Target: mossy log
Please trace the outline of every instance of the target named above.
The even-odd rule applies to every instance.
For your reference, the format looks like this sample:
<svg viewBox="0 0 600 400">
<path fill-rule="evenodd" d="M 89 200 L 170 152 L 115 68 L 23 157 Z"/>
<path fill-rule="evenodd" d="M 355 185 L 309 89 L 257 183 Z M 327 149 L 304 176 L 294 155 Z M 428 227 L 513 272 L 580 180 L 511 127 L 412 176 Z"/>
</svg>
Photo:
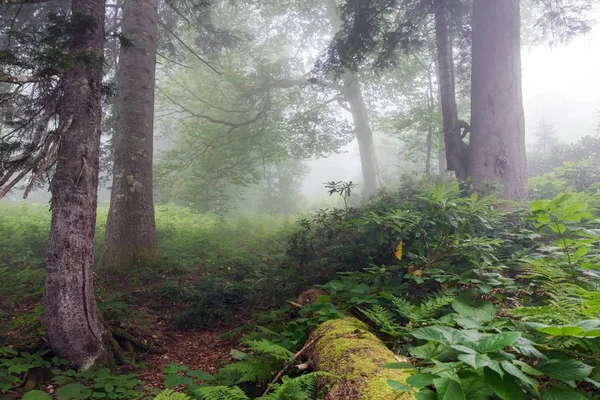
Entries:
<svg viewBox="0 0 600 400">
<path fill-rule="evenodd" d="M 328 372 L 340 378 L 332 383 L 327 392 L 325 400 L 405 400 L 414 399 L 413 395 L 406 393 L 402 394 L 395 392 L 389 384 L 387 380 L 393 380 L 405 383 L 408 374 L 401 370 L 383 368 L 383 364 L 398 362 L 393 352 L 387 348 L 383 342 L 372 333 L 364 323 L 353 317 L 347 317 L 339 319 L 331 320 L 320 325 L 313 333 L 310 340 L 314 340 L 314 344 L 309 351 L 310 364 L 317 370 Z"/>
</svg>

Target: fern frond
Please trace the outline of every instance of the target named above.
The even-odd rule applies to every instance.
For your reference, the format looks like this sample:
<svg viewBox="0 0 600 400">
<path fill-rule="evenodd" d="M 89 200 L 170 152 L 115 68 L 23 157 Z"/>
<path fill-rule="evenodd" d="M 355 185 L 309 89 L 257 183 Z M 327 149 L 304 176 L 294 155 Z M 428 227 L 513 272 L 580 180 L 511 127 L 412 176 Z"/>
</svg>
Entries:
<svg viewBox="0 0 600 400">
<path fill-rule="evenodd" d="M 434 317 L 437 312 L 441 309 L 451 304 L 456 298 L 456 296 L 454 292 L 450 290 L 442 290 L 437 292 L 431 296 L 424 302 L 420 306 L 418 309 L 418 319 L 423 320 L 428 319 Z"/>
<path fill-rule="evenodd" d="M 221 371 L 232 375 L 238 383 L 251 382 L 265 383 L 271 379 L 271 373 L 272 365 L 269 363 L 264 363 L 259 360 L 255 360 L 251 361 L 241 361 L 226 365 Z"/>
<path fill-rule="evenodd" d="M 177 392 L 175 392 L 169 389 L 167 389 L 162 392 L 155 397 L 154 400 L 191 400 L 191 398 L 185 394 Z"/>
<path fill-rule="evenodd" d="M 195 390 L 194 393 L 198 396 L 200 400 L 248 400 L 250 399 L 239 387 L 235 386 L 230 387 L 226 386 L 209 386 L 205 387 L 202 387 Z"/>
<path fill-rule="evenodd" d="M 254 340 L 247 340 L 242 343 L 246 344 L 253 352 L 272 357 L 278 360 L 285 361 L 289 361 L 293 358 L 294 354 L 290 351 L 284 347 L 267 340 L 262 340 L 258 341 Z"/>
<path fill-rule="evenodd" d="M 394 336 L 400 335 L 403 330 L 403 327 L 395 321 L 395 317 L 391 312 L 380 305 L 373 305 L 368 309 L 363 309 L 359 308 L 359 311 L 375 324 L 381 331 L 387 334 Z"/>
<path fill-rule="evenodd" d="M 282 383 L 273 385 L 273 391 L 267 395 L 262 399 L 271 400 L 311 399 L 316 398 L 316 394 L 317 382 L 319 378 L 337 378 L 333 375 L 322 371 L 318 371 L 299 376 L 295 378 L 283 377 Z"/>
</svg>

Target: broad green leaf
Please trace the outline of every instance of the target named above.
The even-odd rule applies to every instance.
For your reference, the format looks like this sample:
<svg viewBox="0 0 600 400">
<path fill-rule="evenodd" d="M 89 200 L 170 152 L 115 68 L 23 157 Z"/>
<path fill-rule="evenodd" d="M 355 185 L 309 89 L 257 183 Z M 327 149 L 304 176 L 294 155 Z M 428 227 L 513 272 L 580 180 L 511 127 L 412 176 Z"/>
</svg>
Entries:
<svg viewBox="0 0 600 400">
<path fill-rule="evenodd" d="M 475 349 L 462 345 L 453 345 L 449 346 L 452 347 L 454 349 L 467 354 L 477 354 L 477 352 Z"/>
<path fill-rule="evenodd" d="M 555 379 L 565 381 L 576 381 L 583 380 L 591 374 L 593 367 L 590 366 L 578 360 L 566 359 L 551 359 L 538 365 L 537 368 L 539 370 L 549 377 Z"/>
<path fill-rule="evenodd" d="M 476 321 L 483 322 L 491 320 L 496 314 L 496 309 L 492 303 L 480 300 L 473 300 L 468 296 L 463 295 L 456 298 L 452 304 L 453 309 L 463 318 L 469 318 Z"/>
<path fill-rule="evenodd" d="M 394 380 L 387 380 L 388 385 L 389 385 L 396 391 L 408 392 L 412 392 L 414 390 L 413 388 L 402 383 Z"/>
<path fill-rule="evenodd" d="M 543 400 L 587 400 L 588 398 L 584 396 L 579 392 L 573 389 L 564 387 L 551 387 L 542 391 L 541 396 Z"/>
<path fill-rule="evenodd" d="M 165 388 L 169 389 L 173 388 L 177 386 L 183 382 L 183 378 L 181 375 L 177 374 L 169 374 L 164 376 L 164 384 Z"/>
<path fill-rule="evenodd" d="M 513 360 L 512 363 L 520 367 L 523 372 L 529 375 L 538 376 L 543 376 L 544 374 L 540 371 L 532 367 L 526 363 L 518 360 Z"/>
<path fill-rule="evenodd" d="M 589 248 L 587 246 L 583 245 L 583 246 L 578 247 L 576 251 L 574 252 L 572 256 L 574 259 L 578 259 L 584 256 L 589 252 Z"/>
<path fill-rule="evenodd" d="M 413 387 L 421 389 L 433 384 L 433 382 L 436 376 L 432 374 L 414 374 L 407 378 L 407 383 Z"/>
<path fill-rule="evenodd" d="M 484 379 L 489 388 L 499 397 L 503 400 L 518 400 L 525 399 L 525 395 L 513 376 L 506 374 L 502 377 L 496 372 L 488 368 L 484 368 Z"/>
<path fill-rule="evenodd" d="M 521 332 L 503 332 L 501 333 L 495 334 L 481 338 L 477 346 L 477 350 L 482 353 L 486 353 L 501 350 L 510 345 L 514 344 L 518 341 L 521 336 Z"/>
<path fill-rule="evenodd" d="M 492 395 L 492 392 L 490 388 L 488 388 L 485 382 L 481 376 L 476 375 L 471 377 L 461 379 L 462 386 L 465 392 L 465 396 L 467 400 L 489 400 Z"/>
<path fill-rule="evenodd" d="M 477 370 L 489 365 L 492 361 L 488 356 L 480 354 L 461 354 L 456 357 L 470 366 L 474 369 Z"/>
<path fill-rule="evenodd" d="M 434 380 L 434 384 L 437 390 L 437 400 L 466 400 L 464 392 L 460 382 L 452 379 L 446 378 L 438 378 Z"/>
<path fill-rule="evenodd" d="M 521 381 L 529 385 L 533 390 L 538 391 L 538 382 L 534 379 L 524 374 L 519 368 L 514 365 L 511 361 L 504 360 L 499 362 L 503 369 L 509 374 L 515 377 Z"/>
<path fill-rule="evenodd" d="M 52 399 L 49 395 L 42 391 L 38 390 L 34 390 L 27 392 L 22 398 L 22 400 L 52 400 Z"/>
<path fill-rule="evenodd" d="M 85 399 L 92 395 L 91 390 L 87 389 L 83 384 L 79 383 L 74 383 L 63 386 L 56 391 L 56 397 L 60 400 L 71 400 L 75 399 L 76 400 Z M 85 396 L 89 390 L 89 396 L 85 397 Z"/>
<path fill-rule="evenodd" d="M 581 321 L 576 325 L 587 331 L 598 327 L 600 326 L 600 320 L 585 320 L 587 321 Z"/>
</svg>

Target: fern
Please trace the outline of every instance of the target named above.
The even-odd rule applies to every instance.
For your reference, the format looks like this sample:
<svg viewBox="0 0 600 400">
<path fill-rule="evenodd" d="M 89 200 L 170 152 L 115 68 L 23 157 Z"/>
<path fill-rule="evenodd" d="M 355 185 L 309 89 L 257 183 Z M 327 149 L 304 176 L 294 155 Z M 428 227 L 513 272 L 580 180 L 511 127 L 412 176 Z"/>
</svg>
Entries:
<svg viewBox="0 0 600 400">
<path fill-rule="evenodd" d="M 380 305 L 373 305 L 368 309 L 363 309 L 359 308 L 360 312 L 377 326 L 382 332 L 396 337 L 401 335 L 404 331 L 403 327 L 395 321 L 395 316 L 391 312 Z"/>
<path fill-rule="evenodd" d="M 442 290 L 432 295 L 418 306 L 415 305 L 402 298 L 391 296 L 391 301 L 395 312 L 401 316 L 407 318 L 412 324 L 425 322 L 433 318 L 438 311 L 452 303 L 456 297 L 452 291 L 446 290 Z"/>
<path fill-rule="evenodd" d="M 167 389 L 159 394 L 153 399 L 156 400 L 190 400 L 192 399 L 188 396 L 182 393 L 175 392 L 169 389 Z"/>
<path fill-rule="evenodd" d="M 309 373 L 292 379 L 286 376 L 284 376 L 280 384 L 274 384 L 272 387 L 274 391 L 263 397 L 263 399 L 270 400 L 289 400 L 312 399 L 316 398 L 317 382 L 319 378 L 334 378 L 334 375 L 320 371 Z"/>
<path fill-rule="evenodd" d="M 243 343 L 247 345 L 253 352 L 261 354 L 275 358 L 277 360 L 285 361 L 289 361 L 293 358 L 294 354 L 286 348 L 264 339 L 259 341 L 251 340 L 244 341 Z"/>
<path fill-rule="evenodd" d="M 198 396 L 200 400 L 248 400 L 250 399 L 239 387 L 235 386 L 210 386 L 206 387 L 202 387 L 195 390 L 194 393 Z"/>
<path fill-rule="evenodd" d="M 243 361 L 233 363 L 228 365 L 221 369 L 221 372 L 231 375 L 238 383 L 252 382 L 265 383 L 271 379 L 271 372 L 273 365 L 266 360 L 259 360 Z"/>
</svg>

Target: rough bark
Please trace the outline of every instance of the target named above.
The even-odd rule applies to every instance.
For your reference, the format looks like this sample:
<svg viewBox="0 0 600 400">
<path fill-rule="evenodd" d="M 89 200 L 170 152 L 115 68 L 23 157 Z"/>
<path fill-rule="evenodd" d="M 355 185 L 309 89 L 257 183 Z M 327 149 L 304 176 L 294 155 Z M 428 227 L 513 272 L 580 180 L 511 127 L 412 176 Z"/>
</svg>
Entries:
<svg viewBox="0 0 600 400">
<path fill-rule="evenodd" d="M 73 0 L 72 7 L 73 18 L 84 22 L 73 35 L 70 52 L 76 56 L 74 64 L 64 75 L 63 94 L 59 111 L 60 122 L 59 126 L 60 142 L 57 153 L 56 171 L 51 184 L 52 202 L 52 220 L 47 259 L 44 304 L 44 323 L 49 344 L 56 353 L 82 369 L 90 368 L 99 362 L 107 352 L 105 337 L 106 332 L 99 318 L 94 297 L 92 272 L 98 184 L 101 108 L 102 57 L 103 57 L 105 5 L 104 0 Z"/>
<path fill-rule="evenodd" d="M 518 0 L 475 0 L 473 6 L 472 92 L 472 120 L 469 156 L 469 173 L 476 188 L 483 190 L 488 182 L 494 182 L 499 185 L 499 195 L 501 199 L 516 200 L 526 199 L 527 193 L 525 141 L 524 116 L 522 94 L 520 43 L 520 12 Z"/>
<path fill-rule="evenodd" d="M 349 71 L 342 75 L 344 99 L 349 103 L 349 110 L 352 115 L 360 155 L 364 189 L 364 194 L 369 195 L 373 194 L 379 190 L 383 185 L 383 181 L 379 170 L 372 131 L 367 110 L 362 93 L 359 80 L 357 74 Z M 335 0 L 324 0 L 328 17 L 334 32 L 340 31 L 342 27 L 342 22 L 339 16 L 338 7 L 338 2 Z"/>
<path fill-rule="evenodd" d="M 153 196 L 153 136 L 155 79 L 157 42 L 158 0 L 125 0 L 122 28 L 122 34 L 129 43 L 121 46 L 117 76 L 116 123 L 114 139 L 114 168 L 112 192 L 104 245 L 100 263 L 109 266 L 117 266 L 124 269 L 153 266 L 158 261 Z"/>
<path fill-rule="evenodd" d="M 448 12 L 442 0 L 437 0 L 435 6 L 435 22 L 436 44 L 438 56 L 438 77 L 440 97 L 440 101 L 442 112 L 445 152 L 447 163 L 446 169 L 454 172 L 458 179 L 465 180 L 468 175 L 467 165 L 468 157 L 467 152 L 469 147 L 462 141 L 460 129 L 458 122 L 458 112 L 456 100 L 453 51 L 451 38 L 448 27 Z"/>
<path fill-rule="evenodd" d="M 352 317 L 327 321 L 318 327 L 308 340 L 314 342 L 309 354 L 310 363 L 316 370 L 328 372 L 338 377 L 329 388 L 325 400 L 332 400 L 341 399 L 350 400 L 367 399 L 371 400 L 414 399 L 413 395 L 406 393 L 401 395 L 388 384 L 388 380 L 404 382 L 408 374 L 400 370 L 382 368 L 383 364 L 399 362 L 393 352 L 386 347 L 384 343 L 373 334 L 368 331 L 368 327 L 360 321 Z"/>
</svg>

